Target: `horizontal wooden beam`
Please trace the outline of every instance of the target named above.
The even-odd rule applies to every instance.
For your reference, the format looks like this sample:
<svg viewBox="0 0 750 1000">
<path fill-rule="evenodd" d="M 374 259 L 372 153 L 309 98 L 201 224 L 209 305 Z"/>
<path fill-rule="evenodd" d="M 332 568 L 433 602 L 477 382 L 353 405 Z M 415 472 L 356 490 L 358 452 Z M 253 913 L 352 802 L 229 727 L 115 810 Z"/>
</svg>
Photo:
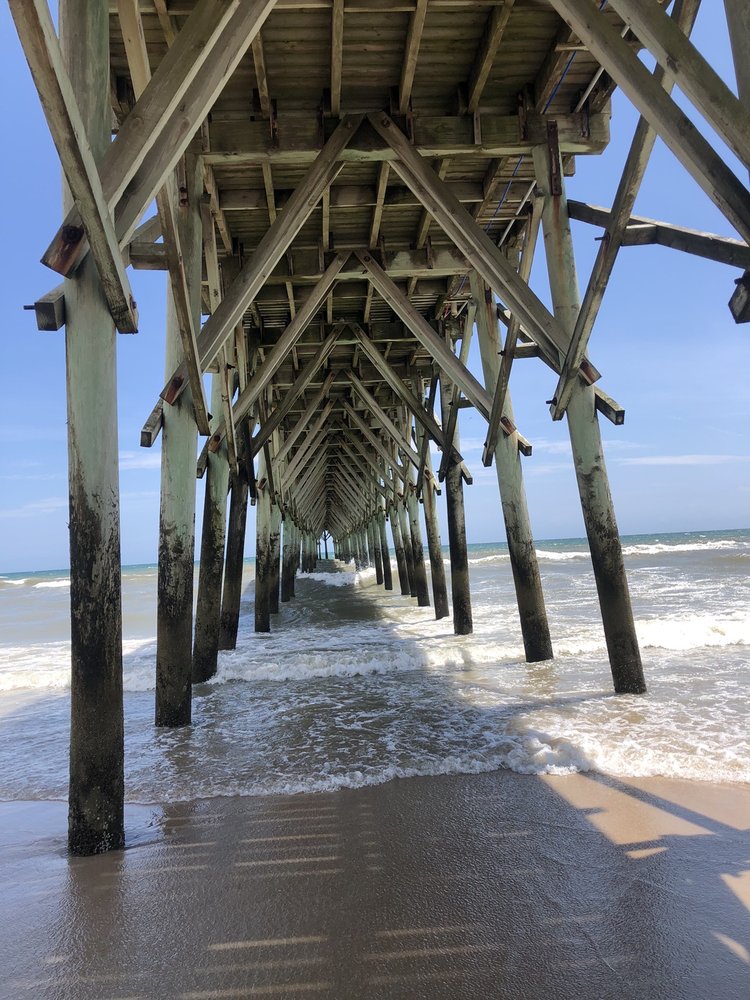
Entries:
<svg viewBox="0 0 750 1000">
<path fill-rule="evenodd" d="M 102 187 L 99 170 L 90 148 L 85 128 L 65 66 L 57 37 L 46 0 L 10 0 L 10 8 L 23 49 L 32 74 L 65 177 L 76 205 L 76 225 L 70 226 L 64 232 L 65 245 L 87 237 L 95 260 L 103 292 L 116 327 L 121 333 L 136 333 L 138 328 L 138 314 L 123 262 L 108 202 Z"/>
<path fill-rule="evenodd" d="M 609 116 L 602 114 L 588 116 L 580 113 L 554 116 L 527 115 L 524 129 L 520 129 L 518 116 L 483 113 L 475 122 L 471 116 L 437 116 L 415 115 L 413 119 L 414 148 L 420 155 L 434 158 L 458 156 L 479 158 L 528 155 L 538 143 L 546 141 L 547 122 L 551 116 L 557 122 L 561 152 L 568 154 L 595 154 L 603 152 L 609 141 Z M 310 163 L 324 145 L 318 120 L 307 114 L 290 112 L 282 118 L 283 127 L 277 138 L 270 135 L 267 123 L 249 121 L 246 117 L 239 121 L 222 121 L 218 115 L 213 118 L 211 128 L 211 149 L 204 154 L 205 162 L 214 165 L 238 165 L 264 162 L 298 164 Z M 396 153 L 370 128 L 363 126 L 356 138 L 340 155 L 346 162 L 389 161 L 396 159 Z M 325 136 L 330 135 L 335 119 L 324 122 Z"/>
<path fill-rule="evenodd" d="M 699 231 L 640 216 L 630 216 L 622 238 L 622 246 L 660 245 L 739 268 L 750 268 L 750 247 L 742 241 L 706 232 Z M 568 207 L 570 218 L 607 229 L 611 226 L 612 214 L 608 209 L 576 201 L 568 201 Z"/>
<path fill-rule="evenodd" d="M 683 166 L 745 240 L 750 243 L 750 193 L 675 102 L 654 79 L 649 71 L 623 39 L 615 26 L 587 0 L 549 0 L 550 4 L 575 31 L 583 42 L 658 134 Z"/>
<path fill-rule="evenodd" d="M 34 311 L 38 331 L 55 331 L 61 328 L 65 323 L 65 287 L 63 282 L 31 305 L 23 306 L 25 310 Z"/>
</svg>

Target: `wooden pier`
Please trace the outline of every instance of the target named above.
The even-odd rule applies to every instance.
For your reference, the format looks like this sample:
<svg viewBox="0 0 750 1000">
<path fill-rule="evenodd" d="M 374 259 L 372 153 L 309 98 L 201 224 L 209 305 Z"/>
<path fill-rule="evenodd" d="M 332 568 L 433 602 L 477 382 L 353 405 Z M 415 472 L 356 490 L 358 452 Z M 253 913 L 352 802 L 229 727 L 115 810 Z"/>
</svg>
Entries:
<svg viewBox="0 0 750 1000">
<path fill-rule="evenodd" d="M 523 480 L 532 446 L 515 422 L 510 389 L 514 364 L 545 364 L 556 376 L 550 418 L 567 422 L 615 691 L 642 694 L 645 684 L 599 428 L 600 417 L 621 425 L 625 411 L 608 394 L 589 342 L 620 247 L 658 243 L 741 269 L 726 281 L 735 320 L 750 321 L 750 192 L 703 133 L 706 125 L 750 169 L 750 20 L 744 0 L 725 0 L 741 99 L 689 42 L 700 0 L 60 0 L 58 37 L 46 0 L 8 0 L 66 178 L 66 197 L 42 259 L 57 276 L 34 305 L 39 329 L 66 329 L 72 624 L 72 715 L 69 845 L 74 854 L 96 853 L 123 845 L 123 749 L 116 336 L 139 328 L 127 268 L 166 271 L 167 314 L 165 376 L 153 371 L 154 409 L 145 415 L 140 444 L 150 448 L 162 435 L 155 723 L 165 727 L 191 724 L 191 685 L 215 674 L 218 652 L 236 644 L 248 504 L 256 507 L 256 631 L 270 632 L 281 605 L 295 598 L 295 573 L 314 570 L 319 551 L 376 571 L 377 584 L 452 620 L 457 635 L 473 631 L 463 497 L 473 477 L 461 453 L 459 411 L 472 406 L 487 423 L 483 462 L 495 466 L 519 612 L 519 639 L 529 663 L 553 657 L 554 624 L 547 617 Z M 660 137 L 739 234 L 736 240 L 632 215 L 655 138 Z M 604 208 L 567 200 L 566 183 L 578 157 L 601 154 L 610 139 L 610 98 L 618 86 L 641 114 L 613 205 Z M 605 231 L 588 284 L 580 285 L 569 219 L 581 220 Z M 205 483 L 197 610 L 193 613 L 196 479 Z M 544 244 L 553 311 L 529 285 L 533 255 Z M 437 510 L 445 497 L 451 569 L 449 602 Z M 472 335 L 480 347 L 481 373 L 468 368 Z M 691 104 L 691 119 L 670 96 L 676 84 Z M 645 48 L 657 62 L 652 73 L 638 55 Z"/>
</svg>

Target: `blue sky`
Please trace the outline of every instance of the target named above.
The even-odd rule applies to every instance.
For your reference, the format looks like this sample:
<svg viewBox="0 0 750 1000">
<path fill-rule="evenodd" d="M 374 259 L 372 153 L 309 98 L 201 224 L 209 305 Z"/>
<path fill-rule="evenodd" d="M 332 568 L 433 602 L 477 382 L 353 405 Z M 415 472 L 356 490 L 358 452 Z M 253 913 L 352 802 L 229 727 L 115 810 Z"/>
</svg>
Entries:
<svg viewBox="0 0 750 1000">
<path fill-rule="evenodd" d="M 750 326 L 735 326 L 726 306 L 739 271 L 655 246 L 622 250 L 591 343 L 590 356 L 604 376 L 599 385 L 626 408 L 626 425 L 616 428 L 602 420 L 609 473 L 621 532 L 636 533 L 743 527 L 750 526 Z M 33 314 L 21 310 L 56 284 L 56 277 L 37 262 L 59 220 L 61 187 L 57 159 L 6 5 L 0 5 L 0 106 L 12 152 L 2 158 L 6 242 L 0 284 L 5 313 L 0 342 L 0 572 L 63 567 L 68 562 L 64 335 L 36 332 Z M 130 273 L 142 320 L 139 335 L 118 337 L 118 360 L 123 563 L 154 562 L 157 548 L 159 449 L 139 449 L 139 431 L 163 384 L 165 275 L 141 271 Z M 584 534 L 565 424 L 551 422 L 545 401 L 554 393 L 557 378 L 537 360 L 516 364 L 511 386 L 518 427 L 534 446 L 534 455 L 523 463 L 535 536 L 540 539 Z M 731 236 L 736 235 L 667 149 L 658 142 L 635 210 L 640 214 Z M 476 478 L 466 491 L 467 531 L 471 543 L 504 539 L 494 468 L 486 471 L 480 463 L 485 424 L 473 411 L 461 415 L 462 451 Z M 603 157 L 578 158 L 576 176 L 568 181 L 568 196 L 609 207 L 638 116 L 619 93 L 614 100 L 611 145 Z M 714 5 L 704 4 L 693 38 L 731 87 L 734 79 L 724 21 Z M 585 287 L 597 247 L 598 229 L 574 224 L 580 284 Z M 531 280 L 540 297 L 548 302 L 543 254 L 539 252 Z M 254 552 L 254 515 L 250 514 L 246 552 Z M 473 347 L 469 365 L 479 374 L 479 359 Z M 725 153 L 740 177 L 743 169 Z M 203 483 L 198 483 L 199 515 Z"/>
</svg>

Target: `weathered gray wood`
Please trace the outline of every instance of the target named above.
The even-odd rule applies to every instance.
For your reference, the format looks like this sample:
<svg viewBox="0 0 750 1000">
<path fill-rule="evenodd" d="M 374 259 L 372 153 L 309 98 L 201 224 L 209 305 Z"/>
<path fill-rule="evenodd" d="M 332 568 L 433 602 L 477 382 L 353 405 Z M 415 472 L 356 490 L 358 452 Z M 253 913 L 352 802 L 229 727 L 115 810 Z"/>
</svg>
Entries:
<svg viewBox="0 0 750 1000">
<path fill-rule="evenodd" d="M 405 544 L 402 535 L 398 508 L 394 504 L 389 511 L 389 519 L 396 558 L 401 596 L 410 596 L 411 590 L 409 580 L 405 550 Z"/>
<path fill-rule="evenodd" d="M 369 278 L 384 299 L 399 316 L 437 363 L 458 385 L 485 419 L 489 416 L 491 401 L 490 396 L 469 371 L 447 347 L 427 321 L 416 309 L 369 253 L 357 252 L 357 255 L 367 269 Z"/>
<path fill-rule="evenodd" d="M 468 160 L 507 156 L 515 157 L 529 155 L 534 146 L 545 140 L 548 121 L 552 118 L 557 122 L 561 151 L 566 154 L 585 154 L 602 153 L 609 140 L 609 114 L 527 115 L 521 130 L 517 114 L 497 114 L 489 112 L 474 116 L 414 114 L 415 149 L 419 155 L 432 158 L 459 156 Z M 213 123 L 211 129 L 211 150 L 205 153 L 205 162 L 214 166 L 232 164 L 236 166 L 261 163 L 308 164 L 317 156 L 336 121 L 325 123 L 322 135 L 317 119 L 308 113 L 290 111 L 284 113 L 285 128 L 278 137 L 271 135 L 267 122 L 245 120 L 239 129 L 235 121 L 227 124 Z M 380 141 L 372 129 L 365 125 L 340 156 L 345 162 L 394 162 L 398 157 L 389 145 Z M 481 141 L 477 142 L 477 132 L 481 132 Z"/>
<path fill-rule="evenodd" d="M 384 587 L 386 591 L 393 591 L 393 583 L 391 561 L 387 542 L 387 538 L 385 524 L 385 513 L 382 505 L 377 516 L 377 526 L 379 537 Z"/>
<path fill-rule="evenodd" d="M 619 693 L 644 693 L 645 684 L 616 519 L 610 492 L 592 387 L 583 385 L 580 380 L 575 385 L 567 410 L 568 425 L 582 510 L 588 538 L 615 690 Z M 577 278 L 564 187 L 559 195 L 552 195 L 550 188 L 549 150 L 545 145 L 534 152 L 534 160 L 538 186 L 544 198 L 543 223 L 548 270 L 555 311 L 560 320 L 572 333 L 580 308 Z"/>
<path fill-rule="evenodd" d="M 290 516 L 286 515 L 283 525 L 282 565 L 280 597 L 281 603 L 288 603 L 294 596 L 294 579 L 295 575 L 294 554 L 294 542 L 295 526 Z"/>
<path fill-rule="evenodd" d="M 436 621 L 449 616 L 449 609 L 446 580 L 435 492 L 433 485 L 434 477 L 429 476 L 422 491 L 423 508 L 430 564 L 433 600 Z M 432 464 L 428 446 L 425 452 L 425 469 L 432 474 Z M 423 445 L 427 440 L 427 436 L 423 428 L 417 428 L 417 439 Z"/>
<path fill-rule="evenodd" d="M 369 544 L 373 557 L 376 573 L 376 584 L 380 586 L 384 584 L 383 562 L 379 530 L 376 519 L 372 518 L 368 523 L 367 527 Z"/>
<path fill-rule="evenodd" d="M 269 575 L 268 598 L 270 614 L 278 614 L 279 610 L 281 539 L 281 512 L 277 503 L 272 503 L 269 536 Z"/>
<path fill-rule="evenodd" d="M 742 241 L 707 232 L 703 232 L 644 217 L 628 215 L 619 241 L 621 246 L 659 245 L 728 265 L 745 268 L 750 266 L 750 248 Z M 569 206 L 570 218 L 606 228 L 610 244 L 617 213 L 613 210 L 570 200 Z"/>
<path fill-rule="evenodd" d="M 33 307 L 24 307 L 34 309 L 38 331 L 55 331 L 63 327 L 66 322 L 64 284 L 61 284 L 34 302 Z"/>
<path fill-rule="evenodd" d="M 516 352 L 517 342 L 520 331 L 520 323 L 517 317 L 513 315 L 509 325 L 500 361 L 497 367 L 492 404 L 482 458 L 483 465 L 487 467 L 491 464 L 501 429 L 501 419 L 505 410 L 505 401 L 508 391 L 511 371 Z M 542 199 L 534 199 L 532 214 L 527 223 L 526 233 L 519 268 L 519 275 L 523 281 L 528 282 L 530 277 L 541 219 Z M 477 304 L 477 312 L 488 307 L 486 292 Z M 485 366 L 485 382 L 488 388 L 493 384 L 487 381 L 487 370 Z M 473 283 L 478 280 L 476 276 L 472 276 Z M 496 321 L 491 325 L 496 330 Z"/>
<path fill-rule="evenodd" d="M 405 49 L 403 58 L 399 88 L 399 114 L 405 114 L 409 111 L 411 94 L 425 20 L 427 12 L 427 0 L 415 0 L 415 6 L 409 17 Z"/>
<path fill-rule="evenodd" d="M 505 529 L 527 662 L 535 662 L 552 658 L 553 653 L 538 563 L 530 521 L 519 452 L 511 437 L 501 433 L 493 449 Z M 471 281 L 472 294 L 477 305 L 476 321 L 484 378 L 487 385 L 497 384 L 501 365 L 499 357 L 500 341 L 496 309 L 491 293 L 480 277 L 473 273 Z M 513 412 L 510 394 L 505 390 L 502 414 L 513 420 Z"/>
<path fill-rule="evenodd" d="M 270 537 L 271 527 L 271 498 L 268 483 L 265 453 L 262 452 L 259 459 L 258 482 L 258 498 L 256 506 L 256 552 L 255 575 L 254 626 L 256 632 L 271 632 L 270 617 L 270 595 L 271 549 Z"/>
<path fill-rule="evenodd" d="M 341 96 L 344 28 L 344 0 L 332 0 L 331 52 L 330 94 L 331 112 L 335 117 L 341 114 Z"/>
<path fill-rule="evenodd" d="M 610 0 L 610 4 L 655 57 L 660 66 L 673 78 L 678 86 L 741 161 L 750 169 L 750 113 L 730 90 L 718 74 L 664 10 L 657 5 L 641 0 Z"/>
<path fill-rule="evenodd" d="M 122 673 L 121 577 L 115 329 L 92 257 L 79 272 L 75 281 L 65 282 L 66 330 L 67 424 L 68 429 L 71 634 L 71 711 L 68 845 L 72 854 L 94 854 L 124 846 L 124 759 Z M 61 0 L 59 9 L 62 53 L 95 161 L 99 162 L 109 143 L 110 109 L 108 105 L 108 19 L 105 7 L 82 0 Z M 79 59 L 79 52 L 86 51 L 86 60 Z"/>
<path fill-rule="evenodd" d="M 481 98 L 502 38 L 513 10 L 515 0 L 506 0 L 503 4 L 492 9 L 487 20 L 480 45 L 474 59 L 467 87 L 467 104 L 468 110 L 472 115 L 479 110 Z"/>
<path fill-rule="evenodd" d="M 472 613 L 466 536 L 463 488 L 460 466 L 450 457 L 445 472 L 444 486 L 445 492 L 451 572 L 451 597 L 453 613 L 453 628 L 456 635 L 472 634 L 473 630 L 473 617 Z M 450 422 L 449 412 L 454 386 L 446 376 L 441 375 L 440 386 L 440 395 L 443 418 L 443 425 L 447 428 Z M 460 432 L 457 423 L 453 423 L 452 436 L 460 448 Z"/>
<path fill-rule="evenodd" d="M 191 723 L 193 613 L 196 487 L 194 471 L 197 433 L 192 394 L 189 389 L 175 407 L 166 407 L 159 417 L 162 428 L 157 609 L 155 720 L 156 726 L 182 726 Z M 182 267 L 188 289 L 192 323 L 199 323 L 201 308 L 202 241 L 200 207 L 202 184 L 200 166 L 193 156 L 185 176 L 187 202 L 177 213 L 182 251 Z M 170 372 L 183 356 L 184 344 L 172 285 L 167 290 L 166 372 Z"/>
<path fill-rule="evenodd" d="M 273 0 L 200 0 L 175 42 L 162 60 L 152 80 L 131 114 L 124 121 L 115 141 L 109 145 L 100 165 L 101 184 L 106 202 L 112 212 L 116 205 L 115 226 L 118 238 L 123 243 L 128 240 L 143 213 L 184 151 L 218 95 L 273 7 Z M 66 229 L 77 224 L 77 215 L 69 214 L 44 255 L 44 261 L 66 275 L 77 267 L 87 252 L 86 241 L 80 237 L 73 241 L 65 237 Z M 221 51 L 221 58 L 210 58 L 217 51 Z"/>
<path fill-rule="evenodd" d="M 646 67 L 622 38 L 616 28 L 587 0 L 550 0 L 551 4 L 573 29 L 650 124 L 698 184 L 745 240 L 750 242 L 750 193 L 672 99 L 653 78 Z"/>
<path fill-rule="evenodd" d="M 196 607 L 192 673 L 193 683 L 205 682 L 217 673 L 218 659 L 222 585 L 225 554 L 227 500 L 229 480 L 229 467 L 226 447 L 222 446 L 217 453 L 209 453 L 206 474 L 197 602 Z M 221 411 L 222 380 L 219 375 L 212 375 L 211 408 L 218 415 Z M 219 418 L 213 417 L 214 427 Z"/>
<path fill-rule="evenodd" d="M 507 303 L 542 349 L 548 351 L 554 360 L 557 353 L 565 351 L 569 339 L 546 307 L 520 278 L 499 249 L 468 212 L 455 198 L 446 184 L 437 177 L 391 120 L 382 114 L 370 114 L 368 120 L 399 157 L 391 163 L 392 168 L 404 181 L 484 279 Z M 469 399 L 475 400 L 454 373 L 447 370 Z"/>
<path fill-rule="evenodd" d="M 236 649 L 242 591 L 242 584 L 248 500 L 248 484 L 240 472 L 236 471 L 231 474 L 230 506 L 227 531 L 226 554 L 220 621 L 219 650 Z"/>
<path fill-rule="evenodd" d="M 87 235 L 96 264 L 102 289 L 117 329 L 123 333 L 136 333 L 138 328 L 138 314 L 123 263 L 110 211 L 103 191 L 97 162 L 90 146 L 86 128 L 60 48 L 46 0 L 9 0 L 9 5 L 40 99 L 51 135 L 59 156 L 65 178 L 79 214 L 79 225 L 66 232 L 66 237 L 75 232 L 73 239 Z"/>
</svg>

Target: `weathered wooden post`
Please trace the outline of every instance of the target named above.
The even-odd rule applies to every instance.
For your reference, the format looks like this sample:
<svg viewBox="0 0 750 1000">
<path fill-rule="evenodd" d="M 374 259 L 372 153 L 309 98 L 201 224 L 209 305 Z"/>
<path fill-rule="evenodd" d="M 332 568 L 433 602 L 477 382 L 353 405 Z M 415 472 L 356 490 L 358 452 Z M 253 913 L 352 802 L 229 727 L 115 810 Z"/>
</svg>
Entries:
<svg viewBox="0 0 750 1000">
<path fill-rule="evenodd" d="M 270 632 L 270 608 L 269 591 L 270 557 L 271 499 L 264 452 L 260 452 L 257 481 L 256 524 L 255 604 L 254 609 L 254 627 L 256 632 Z"/>
<path fill-rule="evenodd" d="M 222 602 L 219 644 L 219 649 L 234 649 L 236 645 L 240 612 L 248 499 L 248 483 L 240 471 L 231 474 L 231 488 Z"/>
<path fill-rule="evenodd" d="M 422 492 L 424 515 L 431 571 L 433 597 L 436 621 L 449 616 L 449 610 L 445 572 L 435 493 L 434 481 L 432 475 L 432 465 L 429 446 L 425 453 L 425 474 L 423 478 Z M 418 426 L 417 433 L 419 448 L 424 447 L 424 430 Z"/>
<path fill-rule="evenodd" d="M 566 411 L 578 486 L 600 604 L 615 691 L 619 693 L 642 693 L 646 690 L 620 542 L 605 464 L 593 389 L 578 378 Z M 572 336 L 580 306 L 578 286 L 561 157 L 555 141 L 548 145 L 534 147 L 534 165 L 539 189 L 544 198 L 542 221 L 548 270 L 555 316 Z"/>
<path fill-rule="evenodd" d="M 380 541 L 379 530 L 374 516 L 368 523 L 367 529 L 370 548 L 375 565 L 376 575 L 376 584 L 381 586 L 384 582 L 384 576 L 382 555 Z"/>
<path fill-rule="evenodd" d="M 71 715 L 68 844 L 72 853 L 87 856 L 123 846 L 124 765 L 120 537 L 115 331 L 93 258 L 90 254 L 76 272 L 75 278 L 65 281 L 67 418 L 68 426 L 71 635 Z M 99 161 L 110 145 L 111 109 L 109 105 L 109 21 L 107 5 L 81 0 L 60 0 L 59 21 L 63 56 L 94 157 Z M 73 203 L 66 194 L 66 210 Z"/>
<path fill-rule="evenodd" d="M 282 567 L 280 601 L 287 604 L 294 595 L 294 566 L 293 543 L 294 525 L 288 512 L 284 517 L 283 525 Z"/>
<path fill-rule="evenodd" d="M 209 451 L 207 460 L 197 602 L 196 607 L 192 677 L 194 683 L 204 682 L 216 674 L 218 657 L 222 584 L 224 561 L 229 470 L 225 440 L 215 454 Z M 221 376 L 216 374 L 212 376 L 211 407 L 211 432 L 215 431 L 221 423 L 222 403 L 222 389 Z"/>
<path fill-rule="evenodd" d="M 410 596 L 410 587 L 405 553 L 404 544 L 401 533 L 401 529 L 398 511 L 396 503 L 392 503 L 389 512 L 389 519 L 396 558 L 401 596 Z"/>
<path fill-rule="evenodd" d="M 471 603 L 467 545 L 466 538 L 462 475 L 460 463 L 449 457 L 444 482 L 446 497 L 447 517 L 451 571 L 451 589 L 454 633 L 458 635 L 471 634 L 473 630 L 473 619 Z M 453 385 L 441 374 L 440 392 L 443 424 L 444 429 L 448 427 Z M 460 440 L 458 426 L 456 422 L 452 442 L 446 442 L 460 449 Z"/>
<path fill-rule="evenodd" d="M 191 723 L 194 560 L 195 544 L 195 464 L 197 431 L 193 411 L 192 393 L 189 386 L 174 405 L 163 406 L 158 570 L 155 722 L 156 726 L 179 726 Z M 199 329 L 201 310 L 202 228 L 200 203 L 203 190 L 203 178 L 199 159 L 189 153 L 185 160 L 185 189 L 183 203 L 177 210 L 183 261 L 194 323 Z M 170 376 L 183 360 L 184 352 L 172 289 L 167 288 L 166 377 Z"/>
<path fill-rule="evenodd" d="M 553 658 L 553 653 L 537 557 L 531 529 L 520 458 L 516 437 L 500 432 L 494 452 L 496 471 L 526 658 L 529 663 Z M 472 293 L 476 306 L 476 321 L 485 385 L 489 392 L 494 393 L 499 373 L 501 344 L 499 335 L 496 306 L 491 291 L 476 273 L 472 271 L 471 282 Z M 503 415 L 513 421 L 513 411 L 510 395 L 507 391 Z"/>
<path fill-rule="evenodd" d="M 281 540 L 281 512 L 278 502 L 272 502 L 269 544 L 270 565 L 269 570 L 269 612 L 276 615 L 279 611 Z"/>
<path fill-rule="evenodd" d="M 419 515 L 419 505 L 416 493 L 414 471 L 410 467 L 405 469 L 407 477 L 406 496 L 413 555 L 414 577 L 418 607 L 429 607 L 430 603 L 424 556 L 424 550 Z"/>
<path fill-rule="evenodd" d="M 389 550 L 388 547 L 385 523 L 385 513 L 382 505 L 383 501 L 381 499 L 377 518 L 377 522 L 380 544 L 383 577 L 384 581 L 384 589 L 392 592 L 393 588 L 392 570 Z"/>
</svg>

